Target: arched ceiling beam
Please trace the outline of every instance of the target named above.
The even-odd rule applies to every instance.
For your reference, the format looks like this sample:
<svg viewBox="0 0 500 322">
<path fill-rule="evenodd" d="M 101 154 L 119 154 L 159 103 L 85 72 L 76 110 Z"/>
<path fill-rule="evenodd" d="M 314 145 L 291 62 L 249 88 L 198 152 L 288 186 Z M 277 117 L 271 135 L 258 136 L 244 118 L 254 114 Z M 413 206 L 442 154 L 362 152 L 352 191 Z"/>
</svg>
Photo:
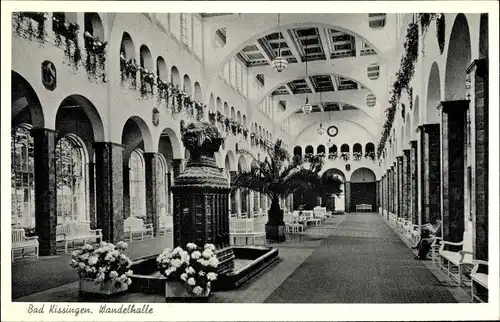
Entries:
<svg viewBox="0 0 500 322">
<path fill-rule="evenodd" d="M 396 36 L 396 28 L 391 28 L 396 22 L 396 15 L 387 14 L 385 28 L 369 28 L 367 13 L 347 14 L 343 13 L 335 14 L 306 14 L 302 13 L 284 14 L 280 16 L 281 24 L 278 29 L 276 14 L 257 14 L 253 13 L 215 17 L 205 21 L 204 29 L 209 35 L 205 59 L 207 78 L 215 77 L 226 63 L 247 45 L 269 34 L 289 29 L 310 27 L 335 29 L 361 39 L 371 47 L 382 57 L 386 57 L 393 49 Z M 221 48 L 212 48 L 215 42 L 216 32 L 220 28 L 226 28 L 226 44 Z"/>
</svg>

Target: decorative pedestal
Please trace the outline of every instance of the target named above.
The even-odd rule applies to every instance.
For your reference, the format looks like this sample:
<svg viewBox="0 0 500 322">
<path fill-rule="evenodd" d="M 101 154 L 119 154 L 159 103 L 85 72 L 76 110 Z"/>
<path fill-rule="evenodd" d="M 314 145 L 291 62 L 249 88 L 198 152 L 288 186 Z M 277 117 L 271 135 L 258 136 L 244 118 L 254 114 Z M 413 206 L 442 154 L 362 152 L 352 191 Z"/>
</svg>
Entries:
<svg viewBox="0 0 500 322">
<path fill-rule="evenodd" d="M 192 242 L 201 247 L 208 243 L 215 244 L 217 256 L 220 262 L 218 269 L 219 274 L 231 272 L 234 268 L 234 255 L 229 243 L 229 213 L 228 196 L 230 192 L 229 183 L 215 163 L 215 155 L 223 141 L 218 132 L 217 128 L 207 123 L 188 124 L 183 133 L 182 140 L 185 146 L 190 151 L 190 158 L 186 165 L 186 169 L 176 177 L 172 191 L 174 198 L 174 246 L 184 247 L 187 243 Z"/>
<path fill-rule="evenodd" d="M 85 278 L 80 278 L 80 293 L 87 293 L 103 295 L 111 295 L 126 291 L 128 290 L 128 284 L 124 283 L 118 283 L 114 281 L 107 280 L 103 282 L 97 282 L 93 279 Z"/>
</svg>

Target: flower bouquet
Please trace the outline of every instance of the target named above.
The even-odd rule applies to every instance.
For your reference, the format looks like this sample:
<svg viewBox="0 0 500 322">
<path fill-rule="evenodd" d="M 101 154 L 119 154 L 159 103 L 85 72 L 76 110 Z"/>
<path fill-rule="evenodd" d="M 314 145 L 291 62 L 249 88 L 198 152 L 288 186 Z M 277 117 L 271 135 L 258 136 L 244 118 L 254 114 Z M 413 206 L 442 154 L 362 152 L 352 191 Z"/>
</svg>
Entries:
<svg viewBox="0 0 500 322">
<path fill-rule="evenodd" d="M 125 242 L 118 242 L 116 246 L 111 243 L 101 242 L 98 247 L 94 249 L 90 244 L 86 244 L 79 250 L 72 252 L 72 259 L 69 263 L 78 273 L 80 280 L 80 292 L 110 295 L 127 290 L 132 281 L 129 276 L 133 273 L 130 269 L 132 262 L 123 252 L 129 247 Z"/>
<path fill-rule="evenodd" d="M 158 256 L 157 261 L 158 269 L 167 278 L 166 289 L 166 298 L 204 297 L 208 298 L 211 287 L 211 283 L 217 279 L 217 267 L 219 263 L 215 253 L 215 246 L 212 244 L 206 244 L 202 250 L 195 243 L 188 243 L 185 248 L 177 247 L 172 250 L 167 248 Z"/>
</svg>

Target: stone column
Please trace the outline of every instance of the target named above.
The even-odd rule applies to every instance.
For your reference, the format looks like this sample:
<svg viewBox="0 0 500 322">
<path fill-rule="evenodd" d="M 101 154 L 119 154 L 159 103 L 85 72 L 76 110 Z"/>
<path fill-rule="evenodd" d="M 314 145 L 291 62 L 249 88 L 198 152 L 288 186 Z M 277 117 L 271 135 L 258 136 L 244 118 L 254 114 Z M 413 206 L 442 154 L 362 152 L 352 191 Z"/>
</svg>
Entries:
<svg viewBox="0 0 500 322">
<path fill-rule="evenodd" d="M 95 203 L 95 163 L 93 162 L 89 162 L 88 165 L 88 184 L 89 190 L 88 188 L 89 198 L 89 217 L 90 225 L 91 229 L 96 229 L 97 227 Z"/>
<path fill-rule="evenodd" d="M 345 211 L 347 212 L 351 212 L 351 192 L 350 181 L 346 181 L 345 184 Z"/>
<path fill-rule="evenodd" d="M 376 182 L 376 194 L 375 203 L 375 207 L 374 211 L 378 213 L 379 212 L 378 207 L 379 209 L 380 200 L 379 202 L 380 194 L 380 190 L 381 192 L 380 186 L 381 182 L 382 181 L 378 180 Z"/>
<path fill-rule="evenodd" d="M 409 210 L 412 220 L 413 224 L 418 224 L 418 166 L 417 143 L 416 139 L 415 141 L 410 141 L 410 203 L 409 201 L 410 206 Z"/>
<path fill-rule="evenodd" d="M 420 160 L 421 168 L 421 214 L 421 224 L 434 223 L 440 218 L 441 208 L 440 188 L 441 178 L 441 172 L 440 161 L 441 157 L 440 140 L 440 124 L 427 124 L 419 126 L 418 130 L 420 134 L 421 152 Z"/>
<path fill-rule="evenodd" d="M 159 221 L 158 217 L 157 206 L 157 175 L 156 171 L 158 159 L 155 152 L 147 152 L 143 154 L 145 163 L 145 179 L 146 201 L 146 224 L 153 224 L 153 232 L 154 236 L 158 236 Z"/>
<path fill-rule="evenodd" d="M 391 188 L 390 192 L 391 208 L 391 213 L 396 214 L 397 214 L 396 201 L 397 203 L 397 195 L 396 182 L 397 184 L 396 177 L 396 167 L 394 162 L 391 168 L 391 178 L 390 182 Z"/>
<path fill-rule="evenodd" d="M 237 188 L 235 192 L 236 206 L 236 213 L 238 218 L 240 218 L 242 214 L 241 189 L 239 188 Z"/>
<path fill-rule="evenodd" d="M 475 188 L 475 205 L 471 205 L 475 209 L 473 218 L 474 236 L 474 258 L 488 261 L 488 216 L 489 212 L 488 203 L 488 192 L 489 184 L 488 179 L 489 151 L 489 136 L 489 94 L 488 63 L 486 59 L 474 60 L 467 70 L 467 72 L 473 79 L 474 100 L 471 102 L 471 106 L 474 110 L 474 129 L 475 139 L 473 143 L 475 150 L 475 164 L 473 164 L 475 172 L 473 179 L 473 184 Z"/>
<path fill-rule="evenodd" d="M 406 220 L 413 221 L 410 210 L 410 177 L 411 179 L 410 172 L 410 150 L 406 148 L 403 152 L 403 160 L 402 183 L 402 188 L 403 210 L 403 215 Z"/>
<path fill-rule="evenodd" d="M 442 135 L 442 185 L 441 189 L 442 205 L 443 233 L 443 239 L 454 242 L 458 242 L 462 241 L 463 237 L 465 219 L 464 216 L 464 162 L 465 126 L 466 112 L 469 106 L 469 101 L 463 100 L 458 101 L 445 101 L 438 107 L 441 111 Z"/>
<path fill-rule="evenodd" d="M 43 256 L 46 255 L 56 255 L 56 237 L 57 215 L 57 195 L 56 168 L 55 149 L 58 132 L 50 129 L 40 128 L 31 129 L 31 134 L 34 140 L 34 166 L 35 188 L 35 230 L 39 240 L 39 254 Z"/>
<path fill-rule="evenodd" d="M 98 228 L 102 229 L 103 235 L 103 240 L 115 243 L 123 240 L 123 208 L 124 204 L 123 195 L 123 145 L 110 142 L 94 142 L 96 166 L 96 202 L 97 224 Z"/>
<path fill-rule="evenodd" d="M 403 206 L 403 199 L 402 195 L 403 185 L 402 181 L 403 175 L 403 156 L 397 156 L 396 168 L 397 170 L 397 179 L 396 177 L 397 182 L 396 186 L 397 192 L 396 206 L 398 219 L 400 217 L 404 217 Z"/>
<path fill-rule="evenodd" d="M 255 192 L 253 190 L 249 190 L 248 195 L 248 214 L 248 218 L 250 218 L 254 217 L 254 194 Z"/>
</svg>

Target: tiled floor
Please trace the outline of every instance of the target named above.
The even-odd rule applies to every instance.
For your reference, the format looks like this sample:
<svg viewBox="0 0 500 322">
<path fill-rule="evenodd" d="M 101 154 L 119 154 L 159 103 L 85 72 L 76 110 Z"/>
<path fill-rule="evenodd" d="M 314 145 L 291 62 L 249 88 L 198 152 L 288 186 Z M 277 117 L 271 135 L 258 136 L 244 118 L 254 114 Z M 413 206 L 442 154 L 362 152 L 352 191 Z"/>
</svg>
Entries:
<svg viewBox="0 0 500 322">
<path fill-rule="evenodd" d="M 304 234 L 287 234 L 287 242 L 269 245 L 279 249 L 279 261 L 255 277 L 248 283 L 236 290 L 221 292 L 213 292 L 209 301 L 216 303 L 244 303 L 283 302 L 291 303 L 308 302 L 333 303 L 363 303 L 468 302 L 465 292 L 451 283 L 446 276 L 425 262 L 415 261 L 412 252 L 401 239 L 387 224 L 381 216 L 373 213 L 351 213 L 330 219 L 321 226 L 309 227 Z M 14 301 L 62 301 L 69 302 L 82 301 L 78 294 L 78 285 L 75 273 L 69 270 L 73 275 L 73 280 L 66 278 L 67 282 L 47 288 L 43 291 L 20 297 Z M 129 293 L 105 299 L 108 302 L 165 302 L 164 296 Z M 165 247 L 166 240 L 159 242 L 152 240 L 143 244 L 131 245 L 129 255 L 134 259 L 146 251 L 151 254 L 159 251 Z M 67 267 L 67 259 L 64 263 Z"/>
</svg>

